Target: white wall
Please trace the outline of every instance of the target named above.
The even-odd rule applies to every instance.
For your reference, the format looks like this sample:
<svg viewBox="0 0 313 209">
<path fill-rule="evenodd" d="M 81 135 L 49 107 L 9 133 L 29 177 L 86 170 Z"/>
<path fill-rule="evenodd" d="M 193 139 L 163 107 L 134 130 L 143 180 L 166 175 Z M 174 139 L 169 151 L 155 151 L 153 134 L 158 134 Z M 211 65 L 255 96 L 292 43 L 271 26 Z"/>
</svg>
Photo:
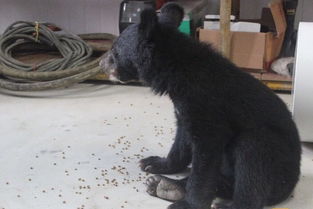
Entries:
<svg viewBox="0 0 313 209">
<path fill-rule="evenodd" d="M 311 22 L 313 22 L 313 1 L 311 0 L 299 0 L 298 5 L 297 11 L 296 14 L 296 27 L 297 27 L 300 21 Z"/>
<path fill-rule="evenodd" d="M 118 28 L 119 6 L 121 0 L 0 0 L 0 35 L 7 26 L 17 20 L 40 21 L 52 22 L 62 27 L 71 32 L 79 34 L 80 33 L 105 32 L 116 34 L 118 34 Z"/>
<path fill-rule="evenodd" d="M 42 21 L 47 21 L 55 23 L 74 33 L 107 32 L 115 34 L 118 34 L 118 27 L 119 5 L 122 0 L 0 0 L 0 35 L 7 26 L 17 20 Z M 260 18 L 261 13 L 261 9 L 258 9 L 268 4 L 270 0 L 256 0 L 251 3 L 250 0 L 241 0 L 241 18 Z M 313 0 L 299 0 L 299 4 L 297 12 L 297 22 L 302 21 L 313 21 Z M 218 13 L 219 9 L 218 2 L 220 0 L 208 0 L 210 13 Z"/>
</svg>

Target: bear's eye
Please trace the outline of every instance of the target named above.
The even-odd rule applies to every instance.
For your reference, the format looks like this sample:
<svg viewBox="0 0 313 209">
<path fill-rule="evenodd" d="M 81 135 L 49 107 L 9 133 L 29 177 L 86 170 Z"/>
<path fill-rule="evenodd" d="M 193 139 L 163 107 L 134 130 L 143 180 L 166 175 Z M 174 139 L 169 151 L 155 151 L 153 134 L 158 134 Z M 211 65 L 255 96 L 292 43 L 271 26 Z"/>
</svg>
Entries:
<svg viewBox="0 0 313 209">
<path fill-rule="evenodd" d="M 112 55 L 112 59 L 115 59 L 118 57 L 118 52 L 116 50 L 112 49 L 111 51 L 113 56 Z M 115 60 L 113 60 L 113 61 L 114 61 Z"/>
<path fill-rule="evenodd" d="M 113 64 L 114 62 L 114 60 L 113 56 L 110 56 L 108 61 L 109 61 L 110 64 Z"/>
</svg>

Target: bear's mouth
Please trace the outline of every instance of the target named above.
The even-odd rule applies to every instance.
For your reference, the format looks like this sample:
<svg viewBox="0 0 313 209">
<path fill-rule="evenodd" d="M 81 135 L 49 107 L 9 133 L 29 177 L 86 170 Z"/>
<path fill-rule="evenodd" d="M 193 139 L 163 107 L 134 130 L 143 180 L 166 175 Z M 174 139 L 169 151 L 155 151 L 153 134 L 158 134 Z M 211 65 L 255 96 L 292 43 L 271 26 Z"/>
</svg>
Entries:
<svg viewBox="0 0 313 209">
<path fill-rule="evenodd" d="M 119 75 L 117 68 L 117 67 L 114 61 L 112 52 L 111 51 L 107 51 L 102 57 L 99 63 L 100 68 L 101 68 L 103 73 L 104 73 L 108 76 L 109 80 L 114 82 L 118 82 L 122 84 L 128 84 L 126 83 L 137 82 L 134 80 L 130 80 L 124 81 L 120 80 Z"/>
<path fill-rule="evenodd" d="M 99 63 L 100 68 L 101 66 L 102 72 L 103 72 L 107 75 L 108 75 L 110 81 L 122 83 L 126 83 L 122 81 L 118 78 L 118 75 L 117 68 L 115 64 L 112 56 L 112 52 L 110 51 L 109 51 L 103 55 Z"/>
</svg>

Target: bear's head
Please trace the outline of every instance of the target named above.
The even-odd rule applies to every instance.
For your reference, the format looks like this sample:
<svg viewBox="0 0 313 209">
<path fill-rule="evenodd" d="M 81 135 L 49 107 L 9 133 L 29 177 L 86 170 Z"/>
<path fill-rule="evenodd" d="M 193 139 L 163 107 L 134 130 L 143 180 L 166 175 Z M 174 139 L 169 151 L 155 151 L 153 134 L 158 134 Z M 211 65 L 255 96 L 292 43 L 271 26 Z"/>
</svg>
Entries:
<svg viewBox="0 0 313 209">
<path fill-rule="evenodd" d="M 109 75 L 110 80 L 123 83 L 128 81 L 137 80 L 146 81 L 143 75 L 144 71 L 148 71 L 151 66 L 154 54 L 155 54 L 156 39 L 159 39 L 160 34 L 166 34 L 178 28 L 184 16 L 184 10 L 178 5 L 174 3 L 168 3 L 163 6 L 158 17 L 156 13 L 153 9 L 146 9 L 142 11 L 140 23 L 131 25 L 125 29 L 115 41 L 110 51 L 106 53 L 106 56 L 100 61 L 100 65 L 104 72 Z"/>
</svg>

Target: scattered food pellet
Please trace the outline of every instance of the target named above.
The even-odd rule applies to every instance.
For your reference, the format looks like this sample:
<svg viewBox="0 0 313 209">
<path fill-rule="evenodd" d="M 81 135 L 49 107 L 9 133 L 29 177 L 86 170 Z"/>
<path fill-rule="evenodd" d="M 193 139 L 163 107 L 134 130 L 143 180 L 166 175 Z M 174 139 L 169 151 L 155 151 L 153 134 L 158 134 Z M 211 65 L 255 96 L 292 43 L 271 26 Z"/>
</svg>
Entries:
<svg viewBox="0 0 313 209">
<path fill-rule="evenodd" d="M 103 157 L 100 153 L 100 150 L 94 149 L 89 152 L 82 152 L 81 155 L 83 159 L 76 159 L 79 161 L 69 162 L 74 158 L 69 158 L 66 152 L 70 152 L 71 145 L 62 146 L 65 151 L 61 150 L 47 150 L 41 151 L 34 157 L 38 158 L 42 154 L 41 158 L 45 157 L 44 155 L 46 152 L 56 154 L 52 162 L 47 161 L 47 166 L 58 165 L 57 167 L 53 167 L 53 172 L 68 175 L 75 176 L 78 180 L 72 188 L 76 198 L 80 198 L 81 200 L 88 203 L 93 189 L 102 189 L 106 190 L 123 185 L 130 187 L 132 192 L 139 192 L 138 186 L 146 179 L 149 174 L 133 171 L 132 166 L 139 160 L 145 157 L 147 157 L 149 149 L 145 147 L 146 143 L 142 143 L 139 141 L 145 141 L 147 137 L 142 134 L 125 136 L 115 135 L 107 142 L 103 143 L 101 152 L 108 150 L 115 156 L 116 160 L 114 164 L 103 164 L 98 161 L 102 161 L 106 162 L 106 153 Z M 55 185 L 47 187 L 42 186 L 39 192 L 46 193 L 46 197 L 49 193 L 53 193 L 55 198 L 59 198 L 59 204 L 63 203 L 69 205 L 70 202 L 65 201 L 68 195 L 66 189 L 60 185 L 53 184 Z M 166 135 L 170 132 L 175 132 L 170 127 L 152 124 L 152 133 L 163 142 L 152 142 L 155 145 L 162 147 L 166 144 L 165 139 L 168 140 Z M 133 120 L 137 117 L 122 114 L 111 118 L 124 124 L 120 128 L 128 129 L 124 127 L 132 127 L 134 123 Z M 81 170 L 90 172 L 91 176 L 79 175 L 81 172 L 73 172 L 73 170 L 78 171 L 79 166 Z M 128 207 L 128 201 L 124 200 L 117 206 L 123 209 Z M 32 176 L 25 176 L 22 180 L 34 181 L 37 179 Z M 162 113 L 156 111 L 160 111 L 160 106 L 157 106 L 158 110 L 149 112 L 152 115 L 154 114 L 158 115 Z M 111 125 L 109 120 L 101 120 L 99 124 Z M 73 208 L 84 209 L 85 205 L 80 205 L 82 202 Z M 63 167 L 66 166 L 76 164 L 77 162 L 76 168 L 72 167 Z M 106 195 L 102 196 L 106 200 L 111 199 Z M 167 119 L 161 116 L 160 121 L 167 120 Z M 69 159 L 66 161 L 60 162 L 61 159 Z M 59 186 L 63 188 L 64 192 L 57 187 Z M 133 104 L 127 104 L 131 106 L 136 106 Z M 135 153 L 131 152 L 135 150 L 137 151 Z M 29 168 L 32 170 L 35 168 L 31 167 Z M 49 190 L 57 190 L 54 192 Z M 38 166 L 34 164 L 31 166 Z M 143 113 L 149 113 L 145 111 Z M 6 183 L 8 186 L 9 182 Z M 86 185 L 87 183 L 91 185 Z"/>
</svg>

